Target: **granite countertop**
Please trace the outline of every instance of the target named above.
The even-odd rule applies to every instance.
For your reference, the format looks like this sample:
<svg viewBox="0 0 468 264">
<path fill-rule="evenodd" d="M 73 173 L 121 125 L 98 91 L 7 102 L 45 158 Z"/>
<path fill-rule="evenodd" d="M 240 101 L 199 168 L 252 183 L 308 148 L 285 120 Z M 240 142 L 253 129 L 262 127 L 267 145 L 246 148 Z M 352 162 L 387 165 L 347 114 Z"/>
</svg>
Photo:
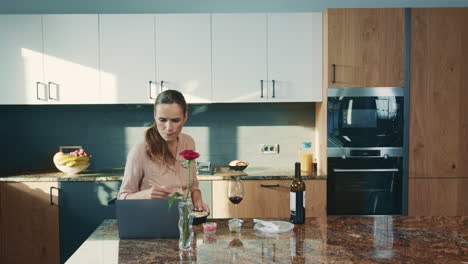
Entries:
<svg viewBox="0 0 468 264">
<path fill-rule="evenodd" d="M 0 172 L 0 182 L 12 182 L 41 181 L 45 182 L 66 181 L 120 181 L 123 176 L 124 172 L 124 168 L 113 168 L 110 169 L 86 170 L 78 174 L 74 175 L 68 175 L 56 169 L 30 170 L 16 170 L 4 171 Z"/>
<path fill-rule="evenodd" d="M 294 178 L 294 169 L 284 168 L 258 167 L 249 167 L 243 171 L 238 171 L 226 170 L 225 167 L 215 168 L 213 175 L 198 175 L 198 180 L 228 180 L 234 177 L 241 177 L 242 180 L 280 180 L 284 179 L 291 180 Z M 327 176 L 323 175 L 315 175 L 302 173 L 302 179 L 306 180 L 311 179 L 327 179 Z"/>
<path fill-rule="evenodd" d="M 251 219 L 246 219 L 240 234 L 228 232 L 227 220 L 212 220 L 218 223 L 216 234 L 204 234 L 201 226 L 194 226 L 193 251 L 189 254 L 178 254 L 178 239 L 161 239 L 119 240 L 116 220 L 105 220 L 71 257 L 66 263 L 171 263 L 175 262 L 226 263 L 359 263 L 468 263 L 468 216 L 449 217 L 370 216 L 366 217 L 346 216 L 329 216 L 321 218 L 307 218 L 305 225 L 296 225 L 293 231 L 270 237 L 261 237 L 256 234 Z"/>
<path fill-rule="evenodd" d="M 76 175 L 68 175 L 55 169 L 31 170 L 26 170 L 22 169 L 14 170 L 0 171 L 0 182 L 12 182 L 41 181 L 45 182 L 66 181 L 120 181 L 124 174 L 124 168 L 113 168 L 109 169 L 86 170 Z M 264 167 L 252 167 L 241 172 L 235 171 L 217 171 L 211 175 L 197 175 L 200 181 L 227 180 L 237 176 L 244 180 L 280 180 L 285 179 L 292 180 L 294 176 L 294 171 L 289 169 L 279 169 Z M 321 176 L 303 175 L 301 179 L 316 179 L 325 180 L 327 176 Z"/>
</svg>

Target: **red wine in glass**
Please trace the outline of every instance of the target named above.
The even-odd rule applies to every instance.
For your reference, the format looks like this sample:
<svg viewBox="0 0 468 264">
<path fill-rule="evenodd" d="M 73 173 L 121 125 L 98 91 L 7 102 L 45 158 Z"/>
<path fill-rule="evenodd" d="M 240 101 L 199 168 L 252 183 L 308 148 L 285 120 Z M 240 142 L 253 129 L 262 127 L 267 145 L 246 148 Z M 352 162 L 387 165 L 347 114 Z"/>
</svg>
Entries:
<svg viewBox="0 0 468 264">
<path fill-rule="evenodd" d="M 234 204 L 238 204 L 242 201 L 243 197 L 241 196 L 231 196 L 233 197 L 229 197 L 229 200 Z"/>
<path fill-rule="evenodd" d="M 230 202 L 234 204 L 234 219 L 237 219 L 237 207 L 238 205 L 243 199 L 244 194 L 243 189 L 243 185 L 241 180 L 239 176 L 235 178 L 231 179 L 228 184 L 228 189 L 227 196 Z"/>
</svg>

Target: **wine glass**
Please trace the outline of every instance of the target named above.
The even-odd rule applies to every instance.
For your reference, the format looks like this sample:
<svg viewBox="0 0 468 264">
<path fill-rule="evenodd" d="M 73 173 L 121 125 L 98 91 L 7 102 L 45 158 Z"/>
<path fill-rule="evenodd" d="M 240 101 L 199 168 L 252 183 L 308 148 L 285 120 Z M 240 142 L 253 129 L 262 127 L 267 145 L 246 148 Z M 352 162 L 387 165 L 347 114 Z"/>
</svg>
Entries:
<svg viewBox="0 0 468 264">
<path fill-rule="evenodd" d="M 234 219 L 238 219 L 237 216 L 237 208 L 238 204 L 243 200 L 244 193 L 243 195 L 243 185 L 240 179 L 240 177 L 235 177 L 237 178 L 230 181 L 229 180 L 228 187 L 228 198 L 230 202 L 234 204 L 235 208 L 234 213 Z"/>
</svg>

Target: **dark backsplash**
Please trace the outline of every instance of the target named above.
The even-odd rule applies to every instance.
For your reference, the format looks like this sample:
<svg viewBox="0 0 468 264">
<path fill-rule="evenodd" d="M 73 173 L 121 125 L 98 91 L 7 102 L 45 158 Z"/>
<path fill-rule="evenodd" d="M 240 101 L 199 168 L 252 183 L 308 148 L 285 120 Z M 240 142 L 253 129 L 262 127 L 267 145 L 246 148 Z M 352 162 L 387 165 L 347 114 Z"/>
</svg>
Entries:
<svg viewBox="0 0 468 264">
<path fill-rule="evenodd" d="M 49 105 L 21 106 L 0 106 L 0 117 L 2 121 L 0 132 L 3 147 L 0 156 L 0 169 L 26 168 L 30 169 L 53 168 L 52 157 L 60 146 L 81 145 L 92 155 L 91 168 L 107 168 L 124 167 L 128 150 L 138 141 L 143 139 L 143 133 L 153 121 L 153 105 Z M 211 161 L 214 166 L 221 166 L 234 159 L 246 160 L 255 166 L 273 166 L 278 167 L 291 166 L 297 158 L 297 151 L 300 141 L 314 141 L 315 107 L 313 103 L 258 103 L 256 104 L 214 104 L 190 105 L 189 118 L 183 131 L 193 137 L 201 154 L 200 161 Z M 259 144 L 280 144 L 280 154 L 261 154 Z"/>
</svg>

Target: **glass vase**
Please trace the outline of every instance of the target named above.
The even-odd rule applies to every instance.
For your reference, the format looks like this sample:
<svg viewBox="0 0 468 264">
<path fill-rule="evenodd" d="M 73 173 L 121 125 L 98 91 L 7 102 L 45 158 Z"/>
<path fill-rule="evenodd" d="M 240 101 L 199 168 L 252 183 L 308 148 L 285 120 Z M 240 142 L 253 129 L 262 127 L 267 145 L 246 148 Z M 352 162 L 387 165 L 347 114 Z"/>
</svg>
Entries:
<svg viewBox="0 0 468 264">
<path fill-rule="evenodd" d="M 192 206 L 191 202 L 187 201 L 188 202 L 182 201 L 178 203 L 179 215 L 179 220 L 178 225 L 180 234 L 179 239 L 179 250 L 184 251 L 188 251 L 192 250 L 193 231 L 192 226 L 193 221 L 193 217 L 191 213 L 192 211 Z"/>
</svg>

